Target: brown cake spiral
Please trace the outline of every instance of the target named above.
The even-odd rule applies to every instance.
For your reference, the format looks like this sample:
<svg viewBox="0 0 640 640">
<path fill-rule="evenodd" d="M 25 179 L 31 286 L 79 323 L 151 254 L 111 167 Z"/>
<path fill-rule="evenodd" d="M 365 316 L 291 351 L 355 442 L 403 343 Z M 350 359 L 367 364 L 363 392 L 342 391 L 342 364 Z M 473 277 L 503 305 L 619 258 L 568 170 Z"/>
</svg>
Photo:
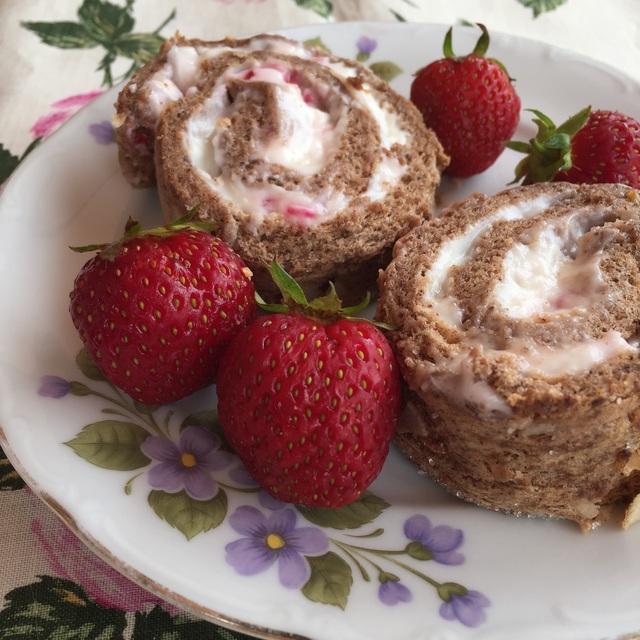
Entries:
<svg viewBox="0 0 640 640">
<path fill-rule="evenodd" d="M 257 288 L 267 295 L 274 290 L 263 263 L 276 259 L 310 293 L 318 293 L 332 280 L 346 302 L 361 298 L 367 290 L 375 292 L 377 271 L 388 263 L 394 241 L 432 214 L 435 190 L 448 160 L 434 134 L 425 128 L 417 109 L 364 66 L 281 37 L 264 35 L 248 39 L 207 42 L 176 37 L 164 46 L 158 57 L 138 72 L 121 93 L 116 106 L 117 135 L 123 172 L 136 187 L 156 183 L 166 219 L 176 219 L 197 205 L 199 217 L 219 221 L 218 234 L 240 253 L 254 273 Z"/>
<path fill-rule="evenodd" d="M 574 185 L 558 183 L 515 188 L 491 197 L 477 195 L 448 207 L 438 219 L 424 222 L 397 243 L 391 264 L 380 276 L 378 318 L 395 326 L 391 334 L 407 386 L 407 412 L 396 439 L 398 446 L 420 470 L 463 499 L 491 509 L 575 520 L 585 531 L 605 520 L 616 503 L 629 503 L 640 491 L 640 290 L 640 193 L 621 185 Z"/>
</svg>

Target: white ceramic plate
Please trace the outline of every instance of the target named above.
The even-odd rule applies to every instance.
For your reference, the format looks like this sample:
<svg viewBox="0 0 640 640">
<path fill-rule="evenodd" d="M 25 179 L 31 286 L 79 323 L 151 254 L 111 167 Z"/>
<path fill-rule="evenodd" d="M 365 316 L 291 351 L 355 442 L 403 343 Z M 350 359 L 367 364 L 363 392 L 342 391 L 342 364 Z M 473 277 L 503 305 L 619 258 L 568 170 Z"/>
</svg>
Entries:
<svg viewBox="0 0 640 640">
<path fill-rule="evenodd" d="M 67 297 L 75 275 L 87 257 L 72 253 L 67 247 L 117 237 L 130 213 L 148 227 L 161 219 L 154 191 L 131 190 L 119 173 L 115 144 L 103 144 L 92 125 L 110 122 L 115 94 L 112 90 L 91 104 L 25 160 L 5 188 L 0 203 L 0 407 L 1 443 L 10 459 L 35 492 L 67 522 L 91 548 L 127 576 L 165 598 L 204 617 L 260 637 L 324 640 L 433 639 L 609 640 L 640 631 L 640 525 L 623 533 L 614 522 L 585 536 L 570 523 L 522 518 L 483 510 L 445 494 L 393 452 L 367 500 L 344 512 L 327 512 L 319 518 L 268 501 L 237 474 L 237 461 L 214 473 L 220 492 L 207 503 L 150 489 L 146 476 L 150 466 L 139 450 L 139 441 L 153 434 L 178 442 L 183 421 L 195 424 L 198 437 L 210 427 L 216 396 L 211 388 L 170 407 L 146 413 L 75 361 L 81 345 L 68 316 Z M 587 105 L 618 109 L 639 118 L 640 87 L 628 78 L 569 52 L 523 39 L 493 33 L 490 54 L 506 63 L 526 108 L 538 108 L 558 121 Z M 366 45 L 375 46 L 366 63 L 393 62 L 401 71 L 392 84 L 407 95 L 413 72 L 440 55 L 445 26 L 347 23 L 300 28 L 286 33 L 301 40 L 319 37 L 334 53 L 353 58 Z M 493 168 L 472 180 L 448 182 L 442 188 L 443 203 L 477 190 L 494 193 L 508 185 L 518 156 L 507 151 Z M 268 553 L 263 537 L 278 532 L 297 563 L 285 563 L 284 554 Z M 462 27 L 455 32 L 454 47 L 458 53 L 471 51 L 479 31 Z M 527 140 L 535 129 L 525 113 L 516 137 Z M 249 577 L 233 569 L 243 549 Z M 312 545 L 309 528 L 320 529 Z M 422 560 L 414 550 L 430 550 Z M 239 513 L 246 516 L 243 527 L 238 526 Z"/>
</svg>

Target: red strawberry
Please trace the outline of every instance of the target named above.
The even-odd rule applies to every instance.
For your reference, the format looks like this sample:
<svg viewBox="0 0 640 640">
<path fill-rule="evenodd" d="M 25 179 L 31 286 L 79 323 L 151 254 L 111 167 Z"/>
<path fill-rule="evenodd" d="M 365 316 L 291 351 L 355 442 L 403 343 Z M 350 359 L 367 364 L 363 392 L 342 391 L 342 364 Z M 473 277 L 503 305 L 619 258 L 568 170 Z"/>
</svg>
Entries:
<svg viewBox="0 0 640 640">
<path fill-rule="evenodd" d="M 452 48 L 452 28 L 447 32 L 443 48 L 444 58 L 435 61 L 418 71 L 412 83 L 410 96 L 412 101 L 422 113 L 425 124 L 435 132 L 451 161 L 445 173 L 452 176 L 467 177 L 484 171 L 496 161 L 504 149 L 503 143 L 512 136 L 519 122 L 521 101 L 504 66 L 496 60 L 484 57 L 491 41 L 485 25 L 479 24 L 482 33 L 472 53 L 462 57 L 454 56 Z"/>
<path fill-rule="evenodd" d="M 505 146 L 528 155 L 516 166 L 514 183 L 523 180 L 523 184 L 550 181 L 566 181 L 574 183 L 620 183 L 640 189 L 640 122 L 617 111 L 603 110 L 591 110 L 590 106 L 577 113 L 558 127 L 545 115 L 539 111 L 531 110 L 536 116 L 534 120 L 538 128 L 537 135 L 527 143 L 515 141 L 508 142 Z"/>
<path fill-rule="evenodd" d="M 98 245 L 75 249 L 80 251 L 98 249 L 99 253 L 86 263 L 76 278 L 70 297 L 70 311 L 73 322 L 88 352 L 107 379 L 140 402 L 155 405 L 177 400 L 211 384 L 215 378 L 222 353 L 234 334 L 255 319 L 257 311 L 254 287 L 247 267 L 228 245 L 211 234 L 202 223 L 191 222 L 190 215 L 174 224 L 146 231 L 130 220 L 123 239 L 111 245 Z"/>
<path fill-rule="evenodd" d="M 226 437 L 248 469 L 264 490 L 280 500 L 317 507 L 338 507 L 355 501 L 378 475 L 384 463 L 400 412 L 401 398 L 399 372 L 390 346 L 380 329 L 364 319 L 348 317 L 359 309 L 340 309 L 340 302 L 334 291 L 308 304 L 300 287 L 274 263 L 271 268 L 274 279 L 280 287 L 286 304 L 275 309 L 283 312 L 260 317 L 235 337 L 222 359 L 217 389 L 219 398 L 218 412 Z"/>
</svg>

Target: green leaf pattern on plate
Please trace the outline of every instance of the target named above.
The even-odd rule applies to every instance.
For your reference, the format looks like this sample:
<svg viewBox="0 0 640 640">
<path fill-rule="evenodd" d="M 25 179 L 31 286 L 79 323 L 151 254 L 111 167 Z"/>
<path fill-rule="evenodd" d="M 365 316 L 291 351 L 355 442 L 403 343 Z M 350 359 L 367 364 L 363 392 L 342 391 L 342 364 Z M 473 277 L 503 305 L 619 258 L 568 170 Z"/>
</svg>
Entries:
<svg viewBox="0 0 640 640">
<path fill-rule="evenodd" d="M 156 490 L 150 492 L 148 499 L 150 505 L 158 516 L 177 529 L 189 540 L 197 535 L 218 527 L 226 518 L 228 506 L 228 500 L 225 491 L 220 488 L 215 497 L 206 501 L 197 500 L 189 496 L 184 490 L 174 494 Z"/>
<path fill-rule="evenodd" d="M 149 437 L 148 431 L 135 423 L 112 420 L 104 420 L 87 425 L 73 440 L 64 443 L 69 446 L 82 458 L 95 465 L 106 469 L 127 471 L 139 469 L 149 464 L 151 460 L 140 451 L 140 444 Z"/>
<path fill-rule="evenodd" d="M 385 528 L 375 525 L 377 519 L 393 506 L 369 489 L 355 503 L 335 509 L 320 509 L 282 503 L 263 493 L 228 445 L 214 409 L 195 412 L 180 419 L 170 407 L 152 407 L 135 402 L 101 376 L 83 349 L 75 360 L 87 381 L 67 380 L 50 374 L 42 377 L 39 396 L 61 399 L 67 396 L 100 399 L 105 417 L 83 426 L 75 437 L 64 443 L 86 462 L 108 471 L 138 471 L 124 483 L 124 494 L 147 490 L 147 502 L 159 518 L 182 533 L 187 541 L 226 524 L 241 536 L 226 546 L 226 562 L 242 575 L 255 575 L 279 563 L 279 576 L 284 586 L 297 588 L 312 602 L 346 609 L 355 577 L 377 587 L 378 600 L 391 607 L 413 599 L 413 592 L 403 583 L 402 574 L 417 577 L 430 589 L 442 617 L 473 627 L 483 624 L 489 602 L 485 595 L 453 581 L 439 582 L 418 567 L 434 562 L 454 567 L 466 561 L 460 550 L 464 540 L 463 532 L 447 525 L 433 525 L 425 515 L 417 514 L 398 524 L 407 541 L 398 548 L 384 548 Z M 243 503 L 230 512 L 230 496 Z"/>
</svg>

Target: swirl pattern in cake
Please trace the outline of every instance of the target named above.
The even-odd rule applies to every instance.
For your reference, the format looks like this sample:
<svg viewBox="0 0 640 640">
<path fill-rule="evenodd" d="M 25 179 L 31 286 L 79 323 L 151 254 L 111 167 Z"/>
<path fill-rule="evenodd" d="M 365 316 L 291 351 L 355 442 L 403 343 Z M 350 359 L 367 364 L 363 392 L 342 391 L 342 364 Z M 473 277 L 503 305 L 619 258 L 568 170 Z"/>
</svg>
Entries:
<svg viewBox="0 0 640 640">
<path fill-rule="evenodd" d="M 165 217 L 173 221 L 197 205 L 199 217 L 219 222 L 217 234 L 234 247 L 253 271 L 257 288 L 264 294 L 275 291 L 263 263 L 276 259 L 307 291 L 316 294 L 333 281 L 343 298 L 353 300 L 376 290 L 377 270 L 388 263 L 394 241 L 433 213 L 435 190 L 448 160 L 434 134 L 426 129 L 416 108 L 361 64 L 332 56 L 325 51 L 277 36 L 263 35 L 247 39 L 210 42 L 177 37 L 166 43 L 156 58 L 142 68 L 119 94 L 115 119 L 122 171 L 134 186 L 157 185 Z"/>
<path fill-rule="evenodd" d="M 630 502 L 640 491 L 640 193 L 621 185 L 574 185 L 558 183 L 515 188 L 490 197 L 477 195 L 447 208 L 439 218 L 424 223 L 398 242 L 390 266 L 381 274 L 378 318 L 394 326 L 391 335 L 407 385 L 408 407 L 395 442 L 419 469 L 462 498 L 488 508 L 510 512 L 572 519 L 586 531 L 606 519 L 615 504 Z"/>
</svg>

